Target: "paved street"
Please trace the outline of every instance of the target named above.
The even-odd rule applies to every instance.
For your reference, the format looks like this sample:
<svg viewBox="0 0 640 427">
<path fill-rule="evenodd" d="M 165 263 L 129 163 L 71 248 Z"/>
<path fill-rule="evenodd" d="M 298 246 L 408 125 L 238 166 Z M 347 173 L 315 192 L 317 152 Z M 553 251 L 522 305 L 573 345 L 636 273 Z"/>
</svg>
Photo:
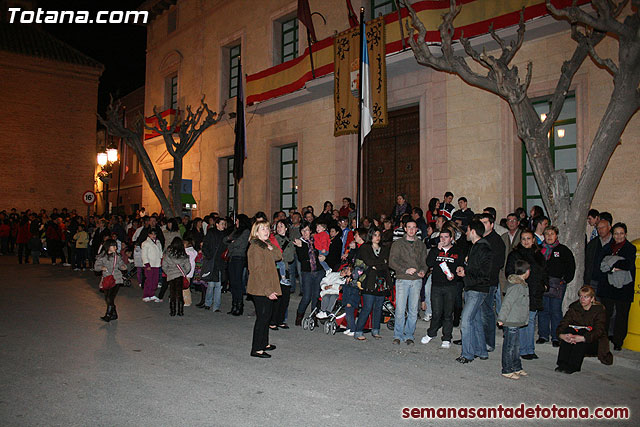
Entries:
<svg viewBox="0 0 640 427">
<path fill-rule="evenodd" d="M 0 422 L 3 426 L 36 425 L 174 426 L 179 425 L 343 425 L 399 425 L 403 406 L 433 407 L 549 405 L 576 406 L 628 406 L 632 412 L 632 423 L 636 425 L 640 403 L 640 365 L 636 354 L 626 350 L 609 368 L 592 359 L 584 361 L 583 372 L 570 376 L 554 373 L 556 351 L 549 344 L 536 349 L 541 359 L 523 364 L 531 376 L 515 381 L 500 377 L 500 344 L 489 360 L 460 365 L 455 360 L 461 348 L 439 349 L 439 338 L 426 346 L 392 346 L 392 332 L 383 327 L 384 340 L 359 342 L 340 334 L 329 336 L 318 330 L 311 332 L 296 328 L 271 332 L 271 343 L 278 345 L 269 360 L 248 357 L 254 318 L 246 315 L 238 318 L 187 306 L 184 317 L 169 317 L 168 302 L 143 304 L 139 287 L 122 288 L 116 301 L 120 319 L 107 325 L 99 319 L 106 307 L 97 287 L 98 280 L 91 272 L 77 273 L 47 264 L 18 266 L 14 258 L 0 257 Z M 507 425 L 507 420 L 479 420 L 473 425 Z M 452 421 L 407 421 L 411 423 L 446 425 Z M 424 335 L 428 324 L 420 320 L 416 337 Z M 294 317 L 298 296 L 290 304 L 290 321 Z M 223 295 L 223 312 L 228 311 L 230 296 Z M 584 425 L 604 424 L 595 420 L 585 420 Z M 540 423 L 533 419 L 519 423 Z"/>
</svg>

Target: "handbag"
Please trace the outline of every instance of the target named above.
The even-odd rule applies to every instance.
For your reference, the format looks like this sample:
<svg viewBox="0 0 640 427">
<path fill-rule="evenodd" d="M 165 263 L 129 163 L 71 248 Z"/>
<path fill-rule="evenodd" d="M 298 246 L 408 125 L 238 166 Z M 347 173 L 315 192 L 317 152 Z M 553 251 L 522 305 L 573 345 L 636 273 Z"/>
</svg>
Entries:
<svg viewBox="0 0 640 427">
<path fill-rule="evenodd" d="M 225 262 L 227 262 L 230 260 L 229 249 L 227 248 L 225 248 L 221 255 L 221 259 Z"/>
<path fill-rule="evenodd" d="M 549 290 L 542 295 L 552 298 L 559 299 L 563 299 L 566 283 L 563 279 L 551 277 L 549 280 Z"/>
<path fill-rule="evenodd" d="M 190 285 L 190 279 L 186 277 L 186 276 L 183 270 L 180 266 L 181 265 L 176 264 L 177 267 L 180 271 L 183 277 L 183 289 L 189 289 Z"/>
<path fill-rule="evenodd" d="M 115 278 L 113 274 L 114 273 L 110 274 L 110 275 L 103 277 L 100 283 L 100 288 L 107 290 L 113 288 L 116 284 Z M 113 267 L 112 272 L 116 271 L 115 270 L 117 259 L 117 255 L 114 254 L 114 263 Z"/>
</svg>

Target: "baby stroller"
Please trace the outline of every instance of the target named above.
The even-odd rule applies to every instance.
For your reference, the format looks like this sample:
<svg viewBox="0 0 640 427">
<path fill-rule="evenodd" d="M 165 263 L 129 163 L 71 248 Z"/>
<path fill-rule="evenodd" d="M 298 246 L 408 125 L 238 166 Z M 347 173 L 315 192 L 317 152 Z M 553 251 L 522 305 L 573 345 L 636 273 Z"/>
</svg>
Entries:
<svg viewBox="0 0 640 427">
<path fill-rule="evenodd" d="M 395 326 L 395 310 L 396 304 L 395 295 L 395 275 L 392 271 L 392 279 L 394 283 L 390 288 L 390 295 L 386 297 L 383 303 L 382 308 L 382 322 L 386 323 L 388 330 L 393 330 Z"/>
<path fill-rule="evenodd" d="M 327 334 L 335 335 L 335 334 L 345 315 L 341 300 L 343 295 L 341 293 L 332 310 L 326 318 L 317 318 L 316 316 L 320 310 L 320 302 L 323 298 L 318 298 L 318 302 L 309 315 L 304 317 L 302 321 L 302 325 L 303 329 L 313 331 L 317 325 L 315 324 L 318 323 L 323 325 L 324 331 Z"/>
</svg>

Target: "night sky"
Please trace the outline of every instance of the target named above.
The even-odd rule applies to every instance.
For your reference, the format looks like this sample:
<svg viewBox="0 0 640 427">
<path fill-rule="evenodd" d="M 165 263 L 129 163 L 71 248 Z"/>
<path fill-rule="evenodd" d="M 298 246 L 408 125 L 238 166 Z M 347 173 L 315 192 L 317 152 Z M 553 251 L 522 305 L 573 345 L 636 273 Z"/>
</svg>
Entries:
<svg viewBox="0 0 640 427">
<path fill-rule="evenodd" d="M 44 24 L 43 28 L 56 37 L 103 64 L 105 68 L 100 80 L 98 107 L 98 112 L 102 114 L 109 102 L 109 95 L 112 94 L 116 97 L 122 96 L 144 85 L 145 73 L 146 25 L 104 24 Z M 100 10 L 135 10 L 144 0 L 101 0 L 97 1 L 87 0 L 38 0 L 37 5 L 44 10 L 87 10 L 93 15 Z"/>
</svg>

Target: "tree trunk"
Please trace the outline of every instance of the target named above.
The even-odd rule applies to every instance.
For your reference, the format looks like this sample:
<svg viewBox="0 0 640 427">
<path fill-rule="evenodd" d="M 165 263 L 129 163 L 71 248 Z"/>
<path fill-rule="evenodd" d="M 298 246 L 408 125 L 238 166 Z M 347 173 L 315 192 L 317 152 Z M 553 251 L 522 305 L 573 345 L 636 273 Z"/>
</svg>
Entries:
<svg viewBox="0 0 640 427">
<path fill-rule="evenodd" d="M 163 190 L 156 173 L 153 165 L 146 151 L 143 146 L 138 146 L 143 144 L 141 140 L 137 140 L 132 138 L 125 138 L 126 143 L 136 152 L 146 179 L 148 184 L 160 203 L 162 209 L 167 216 L 174 217 L 175 215 L 172 207 Z"/>
<path fill-rule="evenodd" d="M 171 192 L 173 201 L 173 212 L 172 217 L 174 217 L 182 214 L 182 208 L 181 193 L 182 181 L 183 161 L 183 157 L 176 153 L 174 157 L 174 167 Z"/>
</svg>

